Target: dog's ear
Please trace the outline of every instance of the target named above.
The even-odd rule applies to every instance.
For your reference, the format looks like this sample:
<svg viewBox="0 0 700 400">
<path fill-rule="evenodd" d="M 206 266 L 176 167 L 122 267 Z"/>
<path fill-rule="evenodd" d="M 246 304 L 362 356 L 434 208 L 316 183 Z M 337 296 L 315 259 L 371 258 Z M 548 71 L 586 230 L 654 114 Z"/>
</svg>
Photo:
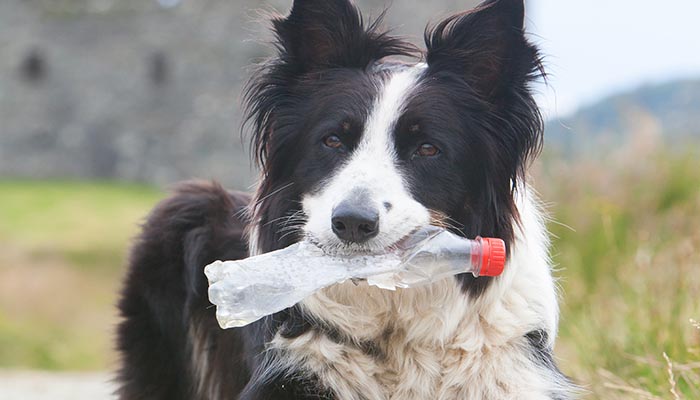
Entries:
<svg viewBox="0 0 700 400">
<path fill-rule="evenodd" d="M 532 77 L 540 75 L 541 69 L 537 49 L 527 41 L 524 35 L 524 7 L 523 0 L 488 0 L 473 10 L 452 16 L 426 31 L 427 61 L 430 71 L 450 71 L 462 75 L 466 81 L 483 100 L 496 103 L 508 94 L 508 90 L 521 89 Z"/>
<path fill-rule="evenodd" d="M 295 67 L 297 73 L 303 73 L 323 68 L 338 67 L 364 68 L 371 62 L 393 54 L 405 54 L 411 50 L 409 45 L 379 30 L 381 17 L 366 28 L 358 9 L 348 0 L 295 0 L 290 14 L 285 18 L 273 19 L 273 26 L 280 48 L 280 56 L 284 62 Z"/>
<path fill-rule="evenodd" d="M 529 87 L 530 82 L 545 75 L 537 48 L 526 39 L 524 29 L 524 0 L 488 0 L 473 10 L 452 16 L 426 31 L 428 73 L 437 76 L 448 75 L 450 79 L 456 78 L 465 82 L 486 107 L 490 138 L 494 142 L 491 146 L 500 150 L 493 156 L 499 159 L 492 167 L 504 170 L 501 181 L 512 182 L 513 188 L 518 179 L 523 177 L 529 160 L 540 152 L 542 144 L 542 119 Z"/>
<path fill-rule="evenodd" d="M 264 170 L 273 133 L 279 130 L 275 122 L 284 111 L 284 100 L 292 98 L 293 87 L 302 76 L 309 77 L 311 73 L 330 68 L 365 68 L 375 61 L 391 55 L 408 56 L 416 53 L 415 47 L 381 29 L 383 13 L 370 24 L 365 25 L 358 11 L 349 0 L 295 0 L 290 15 L 273 19 L 273 29 L 276 36 L 277 55 L 262 65 L 248 83 L 245 90 L 246 121 L 253 124 L 252 143 L 258 163 Z"/>
</svg>

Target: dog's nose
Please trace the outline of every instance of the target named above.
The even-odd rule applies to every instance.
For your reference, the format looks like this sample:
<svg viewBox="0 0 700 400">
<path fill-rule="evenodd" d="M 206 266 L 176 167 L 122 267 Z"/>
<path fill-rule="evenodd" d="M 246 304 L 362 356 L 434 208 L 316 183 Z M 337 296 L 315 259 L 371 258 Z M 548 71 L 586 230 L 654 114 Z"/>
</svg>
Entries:
<svg viewBox="0 0 700 400">
<path fill-rule="evenodd" d="M 340 203 L 333 211 L 331 220 L 333 232 L 342 240 L 349 242 L 360 243 L 364 242 L 376 236 L 379 231 L 379 215 L 377 211 L 368 206 L 355 204 L 346 201 Z"/>
</svg>

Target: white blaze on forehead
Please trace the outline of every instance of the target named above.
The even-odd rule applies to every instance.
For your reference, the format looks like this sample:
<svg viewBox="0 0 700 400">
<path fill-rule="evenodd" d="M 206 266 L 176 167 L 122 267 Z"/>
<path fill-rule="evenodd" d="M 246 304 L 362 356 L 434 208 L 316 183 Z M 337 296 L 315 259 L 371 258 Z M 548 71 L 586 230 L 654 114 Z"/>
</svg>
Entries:
<svg viewBox="0 0 700 400">
<path fill-rule="evenodd" d="M 424 68 L 420 65 L 400 72 L 391 76 L 379 94 L 370 113 L 361 142 L 355 153 L 359 155 L 365 152 L 383 152 L 384 158 L 387 155 L 394 156 L 393 135 L 394 127 L 403 110 L 410 95 L 414 90 L 418 80 Z"/>
<path fill-rule="evenodd" d="M 394 146 L 394 128 L 405 107 L 408 100 L 416 88 L 424 67 L 419 65 L 395 73 L 384 82 L 372 106 L 359 143 L 344 166 L 326 182 L 319 192 L 305 195 L 302 201 L 304 211 L 308 218 L 305 231 L 324 243 L 331 245 L 340 243 L 331 228 L 332 213 L 336 205 L 360 191 L 366 195 L 367 205 L 379 212 L 379 235 L 365 245 L 372 247 L 381 248 L 394 243 L 414 229 L 429 223 L 429 214 L 425 207 L 413 198 L 407 182 L 397 167 L 397 156 Z"/>
<path fill-rule="evenodd" d="M 415 88 L 423 70 L 422 66 L 416 66 L 396 73 L 389 78 L 380 89 L 379 93 L 372 106 L 360 141 L 346 165 L 335 178 L 333 184 L 338 184 L 345 188 L 351 186 L 369 190 L 375 200 L 383 202 L 389 200 L 376 198 L 387 192 L 402 193 L 409 194 L 404 181 L 396 167 L 397 156 L 394 145 L 394 128 L 405 107 L 407 102 Z"/>
</svg>

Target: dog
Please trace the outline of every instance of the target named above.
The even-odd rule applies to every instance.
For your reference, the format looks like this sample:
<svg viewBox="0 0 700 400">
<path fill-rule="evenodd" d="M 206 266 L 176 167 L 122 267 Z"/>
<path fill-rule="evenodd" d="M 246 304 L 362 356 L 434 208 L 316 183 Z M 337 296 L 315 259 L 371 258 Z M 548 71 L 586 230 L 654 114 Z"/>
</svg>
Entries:
<svg viewBox="0 0 700 400">
<path fill-rule="evenodd" d="M 524 0 L 489 0 L 470 11 L 454 15 L 426 30 L 424 52 L 381 29 L 380 21 L 366 23 L 350 0 L 295 0 L 288 16 L 272 19 L 278 55 L 260 67 L 245 92 L 253 145 L 262 176 L 255 195 L 226 191 L 216 183 L 192 182 L 184 184 L 153 210 L 134 246 L 119 306 L 122 319 L 117 332 L 121 363 L 118 394 L 122 400 L 151 399 L 349 399 L 568 399 L 576 396 L 576 386 L 558 369 L 552 352 L 558 324 L 557 294 L 548 257 L 548 237 L 537 198 L 525 181 L 527 167 L 542 147 L 542 120 L 529 86 L 544 73 L 538 50 L 524 35 Z M 280 249 L 306 237 L 325 250 L 348 255 L 386 249 L 421 226 L 436 224 L 465 237 L 486 236 L 503 238 L 507 246 L 508 261 L 503 275 L 493 278 L 463 274 L 423 287 L 390 291 L 350 281 L 328 287 L 292 307 L 242 328 L 220 330 L 208 297 L 203 267 L 217 259 L 232 260 Z"/>
</svg>

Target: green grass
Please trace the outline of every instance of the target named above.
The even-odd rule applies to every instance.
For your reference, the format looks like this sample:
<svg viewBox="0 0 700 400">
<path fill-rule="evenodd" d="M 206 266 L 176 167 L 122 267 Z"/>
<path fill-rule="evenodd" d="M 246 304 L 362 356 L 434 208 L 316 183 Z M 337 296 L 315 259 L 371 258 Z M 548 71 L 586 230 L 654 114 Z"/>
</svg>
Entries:
<svg viewBox="0 0 700 400">
<path fill-rule="evenodd" d="M 696 153 L 683 155 L 663 152 L 642 157 L 623 157 L 603 163 L 585 162 L 569 165 L 561 161 L 544 162 L 538 177 L 543 198 L 552 202 L 549 208 L 555 223 L 551 223 L 554 261 L 558 264 L 563 296 L 558 353 L 564 370 L 586 385 L 595 398 L 671 398 L 668 367 L 664 353 L 670 357 L 678 392 L 690 398 L 700 398 L 700 331 L 691 325 L 689 318 L 700 319 L 700 173 L 700 158 Z"/>
<path fill-rule="evenodd" d="M 39 181 L 0 181 L 0 241 L 4 250 L 0 253 L 0 367 L 55 369 L 101 369 L 109 366 L 114 358 L 111 348 L 111 334 L 116 320 L 114 306 L 130 240 L 137 232 L 140 221 L 163 194 L 148 186 L 105 182 Z"/>
<path fill-rule="evenodd" d="M 557 353 L 562 369 L 592 392 L 591 398 L 617 399 L 634 398 L 673 398 L 665 352 L 671 362 L 677 391 L 687 398 L 700 398 L 700 330 L 692 326 L 688 319 L 700 319 L 700 156 L 661 152 L 654 154 L 617 155 L 606 160 L 569 162 L 547 159 L 537 166 L 534 180 L 552 215 L 553 255 L 562 292 L 562 313 Z M 59 369 L 100 369 L 113 367 L 114 359 L 111 342 L 116 317 L 113 307 L 124 266 L 129 240 L 137 231 L 139 222 L 164 193 L 149 187 L 102 182 L 82 183 L 72 182 L 0 181 L 0 303 L 0 367 Z"/>
<path fill-rule="evenodd" d="M 159 191 L 147 186 L 141 185 L 101 182 L 51 181 L 0 181 L 0 239 L 8 239 L 28 243 L 56 243 L 61 246 L 71 247 L 79 243 L 112 247 L 123 245 L 124 238 L 134 232 L 133 222 L 142 217 L 144 212 L 148 210 L 161 195 Z"/>
</svg>

